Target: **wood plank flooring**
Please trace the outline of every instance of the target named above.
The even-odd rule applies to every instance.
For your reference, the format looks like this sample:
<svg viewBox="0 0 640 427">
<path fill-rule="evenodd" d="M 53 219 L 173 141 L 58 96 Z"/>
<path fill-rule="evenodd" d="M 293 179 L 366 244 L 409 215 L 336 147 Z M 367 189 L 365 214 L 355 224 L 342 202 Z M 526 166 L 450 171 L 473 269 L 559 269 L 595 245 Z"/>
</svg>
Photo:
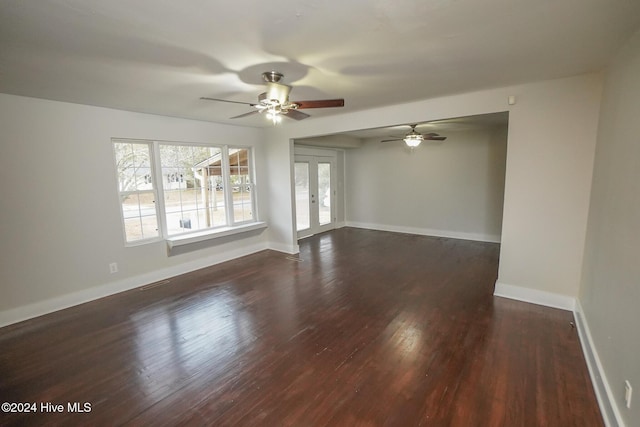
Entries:
<svg viewBox="0 0 640 427">
<path fill-rule="evenodd" d="M 299 260 L 274 251 L 265 251 L 148 286 L 0 329 L 0 402 L 36 402 L 36 413 L 0 413 L 0 425 L 99 425 L 336 426 L 603 426 L 570 312 L 492 297 L 500 246 L 495 244 L 345 228 L 302 240 Z M 74 402 L 90 404 L 90 412 L 70 413 L 67 405 Z M 43 413 L 42 403 L 64 404 L 64 413 Z"/>
</svg>

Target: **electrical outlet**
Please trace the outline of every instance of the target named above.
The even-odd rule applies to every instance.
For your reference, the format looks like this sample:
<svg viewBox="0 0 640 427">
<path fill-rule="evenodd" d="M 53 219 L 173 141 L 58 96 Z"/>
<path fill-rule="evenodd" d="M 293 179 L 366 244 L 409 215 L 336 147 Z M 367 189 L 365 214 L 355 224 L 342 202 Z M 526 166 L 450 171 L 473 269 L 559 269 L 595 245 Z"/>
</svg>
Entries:
<svg viewBox="0 0 640 427">
<path fill-rule="evenodd" d="M 114 262 L 109 264 L 109 270 L 111 274 L 117 273 L 118 271 L 118 266 L 116 262 Z"/>
<path fill-rule="evenodd" d="M 632 390 L 632 386 L 628 380 L 626 380 L 625 383 L 625 397 L 626 407 L 629 408 L 631 407 Z"/>
</svg>

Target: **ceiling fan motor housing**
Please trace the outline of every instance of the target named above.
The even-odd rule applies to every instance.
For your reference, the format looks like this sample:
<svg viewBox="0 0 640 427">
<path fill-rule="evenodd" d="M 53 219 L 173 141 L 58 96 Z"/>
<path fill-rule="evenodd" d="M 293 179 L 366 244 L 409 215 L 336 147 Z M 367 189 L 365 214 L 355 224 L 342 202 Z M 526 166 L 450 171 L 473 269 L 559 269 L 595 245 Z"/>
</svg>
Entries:
<svg viewBox="0 0 640 427">
<path fill-rule="evenodd" d="M 275 83 L 267 83 L 267 91 L 259 95 L 259 101 L 261 104 L 272 105 L 286 105 L 289 101 L 289 95 L 291 87 L 286 85 Z"/>
</svg>

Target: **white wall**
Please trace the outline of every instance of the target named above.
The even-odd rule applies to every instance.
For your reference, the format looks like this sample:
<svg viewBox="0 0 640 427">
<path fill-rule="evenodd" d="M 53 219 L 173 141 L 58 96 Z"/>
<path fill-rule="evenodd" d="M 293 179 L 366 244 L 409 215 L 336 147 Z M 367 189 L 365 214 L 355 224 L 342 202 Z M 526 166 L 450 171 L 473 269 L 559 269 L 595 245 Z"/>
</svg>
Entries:
<svg viewBox="0 0 640 427">
<path fill-rule="evenodd" d="M 601 90 L 601 76 L 586 76 L 524 85 L 518 93 L 518 102 L 510 116 L 502 242 L 497 290 L 503 285 L 501 291 L 531 298 L 535 301 L 544 300 L 549 304 L 572 310 L 579 288 L 592 174 Z M 515 287 L 537 290 L 537 294 L 521 294 Z"/>
<path fill-rule="evenodd" d="M 381 144 L 379 138 L 368 140 L 361 148 L 346 150 L 346 209 L 347 225 L 383 230 L 485 241 L 499 242 L 501 233 L 507 141 L 507 127 L 446 132 L 447 141 L 426 141 L 412 151 L 402 142 Z"/>
<path fill-rule="evenodd" d="M 640 288 L 640 252 L 638 248 L 640 232 L 640 30 L 620 52 L 608 71 L 604 87 L 598 134 L 582 283 L 580 297 L 583 314 L 591 334 L 595 351 L 599 357 L 619 421 L 624 420 L 628 426 L 640 426 Z M 631 409 L 626 409 L 624 399 L 624 380 L 629 380 L 635 389 Z"/>
<path fill-rule="evenodd" d="M 9 323 L 63 307 L 248 253 L 266 247 L 266 233 L 224 243 L 185 254 L 169 257 L 164 242 L 124 248 L 122 233 L 111 138 L 118 137 L 196 142 L 233 143 L 239 141 L 255 145 L 258 171 L 264 170 L 261 130 L 150 115 L 0 94 L 1 153 L 0 158 L 0 198 L 2 205 L 0 212 L 0 325 Z M 111 275 L 107 265 L 112 262 L 117 262 L 120 272 Z M 258 179 L 258 185 L 266 180 L 263 173 Z M 266 195 L 261 193 L 261 206 L 265 203 Z M 268 210 L 263 207 L 262 212 L 267 216 Z"/>
<path fill-rule="evenodd" d="M 268 130 L 269 156 L 291 154 L 291 138 L 302 138 L 377 127 L 510 110 L 501 253 L 498 284 L 506 296 L 536 300 L 552 295 L 552 302 L 569 309 L 578 293 L 586 227 L 602 78 L 598 73 L 568 78 L 482 91 L 303 121 Z M 283 168 L 270 177 L 270 188 L 289 193 L 289 197 L 270 205 L 271 237 L 285 245 L 295 247 L 291 202 L 291 168 L 286 174 Z M 510 108 L 506 102 L 509 95 L 517 96 L 517 104 Z"/>
<path fill-rule="evenodd" d="M 267 182 L 269 199 L 267 216 L 270 220 L 268 234 L 271 247 L 275 249 L 293 254 L 300 251 L 297 243 L 293 201 L 295 200 L 295 189 L 292 183 L 292 179 L 294 171 L 294 151 L 293 142 L 287 136 L 277 132 L 277 128 L 266 131 L 265 139 L 266 150 L 265 161 L 267 174 L 269 178 Z"/>
</svg>

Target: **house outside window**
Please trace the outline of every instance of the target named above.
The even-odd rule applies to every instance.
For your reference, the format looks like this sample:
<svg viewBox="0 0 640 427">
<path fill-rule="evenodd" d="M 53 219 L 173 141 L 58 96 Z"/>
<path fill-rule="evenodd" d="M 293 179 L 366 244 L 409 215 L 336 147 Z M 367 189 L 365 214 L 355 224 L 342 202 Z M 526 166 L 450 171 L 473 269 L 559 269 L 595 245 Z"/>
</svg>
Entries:
<svg viewBox="0 0 640 427">
<path fill-rule="evenodd" d="M 128 245 L 139 244 L 203 231 L 255 222 L 255 192 L 253 174 L 252 149 L 245 147 L 238 147 L 166 142 L 113 139 L 125 241 Z"/>
</svg>

